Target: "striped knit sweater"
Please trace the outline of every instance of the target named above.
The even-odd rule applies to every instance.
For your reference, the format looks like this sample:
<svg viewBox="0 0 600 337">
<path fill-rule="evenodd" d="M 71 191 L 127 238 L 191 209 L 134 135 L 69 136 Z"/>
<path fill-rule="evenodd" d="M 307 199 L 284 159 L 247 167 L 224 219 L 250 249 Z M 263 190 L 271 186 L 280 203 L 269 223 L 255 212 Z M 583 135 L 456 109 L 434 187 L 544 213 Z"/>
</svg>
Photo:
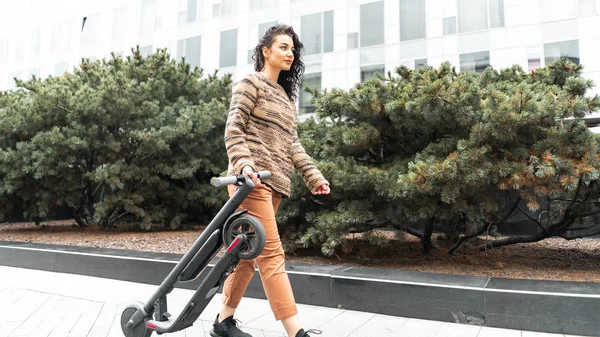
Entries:
<svg viewBox="0 0 600 337">
<path fill-rule="evenodd" d="M 294 166 L 298 170 L 309 189 L 313 192 L 320 186 L 328 183 L 307 154 L 299 141 L 297 133 L 297 114 L 294 102 L 289 99 L 282 86 L 270 79 L 260 72 L 256 72 L 248 75 L 240 81 L 234 84 L 232 98 L 227 120 L 224 139 L 229 159 L 228 174 L 240 174 L 247 164 L 257 171 L 268 170 L 272 173 L 271 177 L 262 179 L 262 182 L 286 197 L 290 196 L 292 172 Z"/>
</svg>

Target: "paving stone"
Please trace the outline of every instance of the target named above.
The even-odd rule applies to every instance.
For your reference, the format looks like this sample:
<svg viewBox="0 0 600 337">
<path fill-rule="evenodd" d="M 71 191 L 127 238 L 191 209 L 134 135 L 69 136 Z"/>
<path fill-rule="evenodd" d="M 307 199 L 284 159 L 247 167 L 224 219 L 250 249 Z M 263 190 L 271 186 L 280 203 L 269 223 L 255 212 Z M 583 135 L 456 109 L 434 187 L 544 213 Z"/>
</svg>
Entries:
<svg viewBox="0 0 600 337">
<path fill-rule="evenodd" d="M 526 331 L 522 331 L 522 337 L 564 337 L 564 334 L 556 334 L 548 333 L 536 332 Z"/>
<path fill-rule="evenodd" d="M 497 328 L 487 327 L 482 327 L 477 337 L 521 337 L 521 332 L 522 331 Z"/>
<path fill-rule="evenodd" d="M 102 307 L 99 314 L 96 319 L 87 337 L 105 337 L 107 336 L 113 322 L 114 318 L 117 314 L 118 305 L 114 304 L 105 303 Z"/>
<path fill-rule="evenodd" d="M 0 324 L 0 337 L 6 337 L 10 336 L 11 333 L 18 328 L 21 323 L 22 322 L 5 322 L 7 323 Z"/>
<path fill-rule="evenodd" d="M 408 320 L 407 318 L 390 316 L 380 315 L 375 315 L 358 329 L 352 333 L 349 337 L 361 337 L 398 336 L 400 331 L 402 327 Z"/>
<path fill-rule="evenodd" d="M 90 277 L 0 266 L 0 273 L 3 277 L 0 287 L 0 337 L 123 337 L 120 324 L 121 311 L 131 302 L 147 299 L 156 290 L 157 286 Z M 558 337 L 563 335 L 493 328 L 376 314 L 342 309 L 298 304 L 299 318 L 305 329 L 315 328 L 323 331 L 323 337 L 395 337 L 400 336 L 431 337 Z M 256 337 L 286 337 L 282 323 L 275 320 L 268 302 L 264 300 L 243 298 L 235 316 L 243 321 L 243 329 Z M 208 337 L 214 319 L 221 306 L 221 295 L 217 294 L 211 301 L 196 323 L 188 329 L 164 335 L 174 337 Z M 176 288 L 168 297 L 169 312 L 176 316 L 190 299 L 194 291 Z"/>
<path fill-rule="evenodd" d="M 43 336 L 49 334 L 50 331 L 54 324 L 45 320 L 60 303 L 62 301 L 62 297 L 54 295 L 50 295 L 48 299 L 37 308 L 16 330 L 11 333 L 11 336 Z M 48 323 L 53 325 L 46 326 L 41 324 Z"/>
</svg>

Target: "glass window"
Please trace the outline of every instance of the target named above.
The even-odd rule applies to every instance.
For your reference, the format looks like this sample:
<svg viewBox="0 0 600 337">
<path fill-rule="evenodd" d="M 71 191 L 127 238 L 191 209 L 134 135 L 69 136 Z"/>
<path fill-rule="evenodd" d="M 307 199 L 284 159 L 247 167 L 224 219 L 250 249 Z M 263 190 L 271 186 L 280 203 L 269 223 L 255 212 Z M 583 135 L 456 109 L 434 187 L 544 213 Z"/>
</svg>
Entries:
<svg viewBox="0 0 600 337">
<path fill-rule="evenodd" d="M 415 69 L 418 69 L 427 66 L 427 59 L 425 58 L 423 59 L 419 59 L 415 60 Z"/>
<path fill-rule="evenodd" d="M 327 11 L 323 13 L 323 40 L 324 38 L 323 47 L 323 52 L 332 52 L 333 50 L 334 29 L 333 26 L 333 11 Z"/>
<path fill-rule="evenodd" d="M 490 24 L 490 28 L 504 27 L 504 0 L 489 0 L 489 10 Z"/>
<path fill-rule="evenodd" d="M 114 9 L 113 14 L 113 27 L 112 36 L 113 40 L 118 39 L 122 39 L 125 35 L 126 29 L 125 29 L 128 18 L 127 7 L 125 6 Z"/>
<path fill-rule="evenodd" d="M 446 35 L 456 34 L 457 30 L 456 23 L 456 17 L 454 16 L 452 17 L 448 17 L 443 19 L 443 34 Z"/>
<path fill-rule="evenodd" d="M 572 40 L 570 41 L 566 41 L 551 43 L 544 44 L 545 65 L 549 65 L 556 61 L 560 60 L 562 58 L 566 58 L 579 65 L 579 51 L 578 40 Z"/>
<path fill-rule="evenodd" d="M 237 14 L 238 10 L 238 0 L 222 0 L 221 5 L 221 15 L 230 15 Z"/>
<path fill-rule="evenodd" d="M 254 50 L 252 49 L 250 50 L 248 50 L 248 64 L 253 64 L 254 62 L 254 60 L 252 58 L 254 54 Z"/>
<path fill-rule="evenodd" d="M 250 10 L 254 10 L 259 8 L 271 6 L 276 5 L 278 2 L 278 0 L 250 0 Z"/>
<path fill-rule="evenodd" d="M 193 67 L 200 67 L 201 45 L 201 36 L 198 36 L 185 39 L 185 57 L 188 63 Z"/>
<path fill-rule="evenodd" d="M 38 28 L 32 32 L 31 43 L 31 54 L 34 56 L 39 56 L 40 54 L 41 40 L 41 28 Z"/>
<path fill-rule="evenodd" d="M 235 66 L 237 62 L 237 28 L 232 30 L 222 31 L 220 38 L 220 61 L 219 65 L 222 69 L 224 67 Z"/>
<path fill-rule="evenodd" d="M 313 94 L 309 93 L 304 90 L 305 86 L 307 86 L 317 90 L 321 90 L 321 73 L 314 73 L 310 74 L 304 74 L 302 81 L 300 98 L 299 107 L 299 114 L 314 113 L 316 109 L 313 103 L 312 104 Z"/>
<path fill-rule="evenodd" d="M 458 27 L 460 33 L 482 30 L 484 30 L 488 28 L 487 0 L 458 0 Z"/>
<path fill-rule="evenodd" d="M 425 0 L 400 0 L 400 40 L 403 41 L 418 39 L 426 38 L 426 23 Z"/>
<path fill-rule="evenodd" d="M 504 27 L 504 0 L 458 0 L 458 30 L 460 33 L 484 30 L 486 29 L 493 28 Z"/>
<path fill-rule="evenodd" d="M 376 2 L 363 4 L 360 7 L 360 46 L 365 47 L 375 45 L 379 45 L 384 43 L 384 10 L 383 1 Z"/>
<path fill-rule="evenodd" d="M 301 39 L 304 45 L 306 55 L 317 54 L 324 52 L 329 52 L 333 51 L 333 11 L 329 11 L 322 13 L 318 13 L 302 16 L 301 21 Z"/>
<path fill-rule="evenodd" d="M 221 4 L 219 3 L 215 4 L 213 4 L 212 9 L 212 17 L 216 17 L 220 16 L 221 6 Z"/>
<path fill-rule="evenodd" d="M 348 37 L 348 42 L 347 40 L 348 48 L 349 49 L 354 49 L 358 48 L 358 33 L 354 32 L 356 33 L 349 33 L 347 37 Z"/>
<path fill-rule="evenodd" d="M 176 50 L 177 59 L 184 57 L 185 45 L 185 40 L 181 39 L 177 41 L 177 52 Z"/>
<path fill-rule="evenodd" d="M 177 60 L 185 56 L 186 63 L 190 64 L 192 67 L 200 67 L 200 60 L 201 40 L 201 36 L 191 37 L 192 38 L 182 39 L 177 41 Z"/>
<path fill-rule="evenodd" d="M 154 31 L 155 27 L 156 9 L 156 0 L 146 0 L 142 2 L 140 29 L 140 33 L 148 33 Z"/>
<path fill-rule="evenodd" d="M 595 14 L 596 10 L 595 9 L 595 0 L 578 0 L 578 14 L 580 15 L 591 14 Z"/>
<path fill-rule="evenodd" d="M 322 53 L 322 12 L 313 14 L 302 16 L 301 21 L 301 39 L 304 45 L 306 55 Z"/>
<path fill-rule="evenodd" d="M 384 75 L 385 73 L 385 69 L 384 65 L 372 65 L 374 66 L 362 67 L 361 68 L 361 82 L 362 82 L 372 77 L 376 76 L 376 74 L 379 74 Z"/>
<path fill-rule="evenodd" d="M 194 22 L 196 21 L 197 13 L 197 0 L 188 0 L 187 3 L 186 18 L 186 22 Z"/>
<path fill-rule="evenodd" d="M 258 34 L 259 38 L 260 38 L 265 34 L 268 29 L 276 25 L 277 23 L 277 21 L 270 21 L 272 22 L 267 22 L 260 24 L 259 23 Z"/>
<path fill-rule="evenodd" d="M 460 71 L 468 71 L 483 72 L 490 64 L 489 51 L 485 51 L 483 52 L 479 52 L 463 54 L 460 55 Z"/>
<path fill-rule="evenodd" d="M 188 1 L 186 0 L 179 0 L 178 7 L 178 14 L 177 18 L 178 26 L 182 26 L 186 24 L 187 20 L 187 15 Z"/>
<path fill-rule="evenodd" d="M 185 24 L 186 22 L 186 11 L 180 11 L 178 14 L 178 25 L 181 26 Z"/>
<path fill-rule="evenodd" d="M 527 51 L 528 57 L 528 70 L 531 71 L 541 67 L 541 51 L 539 46 L 531 46 L 533 47 L 528 47 Z"/>
<path fill-rule="evenodd" d="M 144 58 L 151 54 L 152 52 L 153 46 L 151 45 L 147 45 L 149 46 L 144 46 L 140 47 L 140 53 Z"/>
</svg>

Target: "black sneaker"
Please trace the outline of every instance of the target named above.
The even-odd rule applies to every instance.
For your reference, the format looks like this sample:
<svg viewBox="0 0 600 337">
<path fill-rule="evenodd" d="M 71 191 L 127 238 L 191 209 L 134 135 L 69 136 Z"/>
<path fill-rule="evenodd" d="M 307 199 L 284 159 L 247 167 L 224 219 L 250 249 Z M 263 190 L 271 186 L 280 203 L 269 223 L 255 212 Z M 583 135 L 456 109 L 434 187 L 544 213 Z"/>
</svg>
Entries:
<svg viewBox="0 0 600 337">
<path fill-rule="evenodd" d="M 220 323 L 218 321 L 219 316 L 217 314 L 217 317 L 210 332 L 210 336 L 215 337 L 252 337 L 250 334 L 243 332 L 239 329 L 237 325 L 237 321 L 233 319 L 233 316 L 228 317 Z"/>
<path fill-rule="evenodd" d="M 304 329 L 300 329 L 297 333 L 295 337 L 310 337 L 309 333 L 314 334 L 321 334 L 322 332 L 322 331 L 314 329 L 307 330 L 305 333 Z"/>
</svg>

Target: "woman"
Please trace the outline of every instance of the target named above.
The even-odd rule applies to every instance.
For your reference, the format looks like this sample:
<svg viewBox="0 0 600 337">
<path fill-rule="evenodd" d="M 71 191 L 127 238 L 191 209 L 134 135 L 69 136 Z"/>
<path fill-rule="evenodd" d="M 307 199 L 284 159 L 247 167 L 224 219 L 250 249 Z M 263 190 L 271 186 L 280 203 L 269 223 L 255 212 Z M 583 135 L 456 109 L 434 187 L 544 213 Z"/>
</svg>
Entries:
<svg viewBox="0 0 600 337">
<path fill-rule="evenodd" d="M 233 93 L 225 133 L 225 142 L 229 159 L 229 174 L 245 173 L 252 178 L 256 186 L 240 207 L 259 219 L 265 227 L 267 238 L 265 249 L 260 256 L 253 261 L 241 261 L 226 281 L 223 288 L 223 304 L 211 331 L 212 337 L 252 337 L 240 330 L 232 317 L 254 273 L 254 264 L 258 266 L 263 286 L 276 320 L 280 319 L 289 337 L 310 337 L 309 333 L 321 333 L 316 330 L 305 331 L 300 325 L 293 293 L 285 268 L 284 253 L 275 220 L 275 215 L 282 197 L 289 197 L 293 166 L 297 169 L 313 194 L 330 194 L 329 184 L 307 154 L 297 138 L 297 115 L 294 100 L 298 98 L 304 67 L 300 57 L 304 47 L 291 26 L 280 24 L 270 28 L 260 40 L 254 51 L 255 73 L 250 74 L 233 86 Z M 268 169 L 273 175 L 261 182 L 254 172 Z M 237 187 L 229 186 L 229 195 L 233 194 Z"/>
</svg>

